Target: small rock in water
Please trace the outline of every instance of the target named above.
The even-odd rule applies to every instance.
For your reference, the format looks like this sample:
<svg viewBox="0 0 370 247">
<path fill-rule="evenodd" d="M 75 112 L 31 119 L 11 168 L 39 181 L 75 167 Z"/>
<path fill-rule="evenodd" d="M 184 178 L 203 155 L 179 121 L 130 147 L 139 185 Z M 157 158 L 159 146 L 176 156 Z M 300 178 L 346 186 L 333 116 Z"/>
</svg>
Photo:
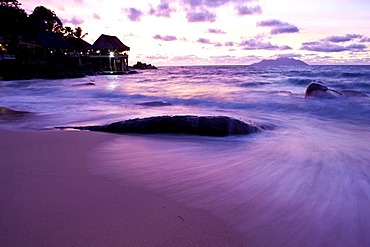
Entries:
<svg viewBox="0 0 370 247">
<path fill-rule="evenodd" d="M 143 63 L 138 61 L 134 66 L 133 64 L 133 68 L 136 69 L 142 70 L 149 69 L 157 69 L 157 67 L 153 66 L 155 65 Z"/>
<path fill-rule="evenodd" d="M 158 107 L 165 106 L 171 106 L 172 104 L 168 102 L 162 101 L 149 101 L 151 102 L 146 102 L 137 104 L 137 105 L 146 106 Z"/>
<path fill-rule="evenodd" d="M 337 98 L 341 96 L 341 93 L 338 92 L 330 89 L 320 81 L 312 81 L 307 87 L 305 93 L 305 97 L 310 97 L 310 96 L 322 98 Z"/>
<path fill-rule="evenodd" d="M 18 111 L 5 107 L 0 107 L 0 120 L 6 121 L 9 122 L 17 121 L 22 119 L 29 115 L 31 115 L 31 112 L 22 111 Z"/>
<path fill-rule="evenodd" d="M 77 87 L 88 86 L 95 86 L 95 83 L 90 82 L 88 83 L 75 84 L 71 85 Z"/>
<path fill-rule="evenodd" d="M 346 90 L 339 92 L 329 88 L 320 81 L 312 81 L 307 87 L 305 93 L 305 97 L 312 97 L 310 96 L 321 98 L 330 98 L 349 97 L 369 97 L 368 95 L 360 91 Z"/>
<path fill-rule="evenodd" d="M 246 123 L 239 120 L 224 116 L 155 116 L 157 117 L 140 118 L 117 122 L 106 125 L 100 126 L 74 127 L 75 129 L 97 131 L 116 133 L 126 133 L 149 134 L 182 134 L 206 136 L 217 136 L 240 135 L 245 135 L 257 132 L 262 129 L 253 123 Z"/>
</svg>

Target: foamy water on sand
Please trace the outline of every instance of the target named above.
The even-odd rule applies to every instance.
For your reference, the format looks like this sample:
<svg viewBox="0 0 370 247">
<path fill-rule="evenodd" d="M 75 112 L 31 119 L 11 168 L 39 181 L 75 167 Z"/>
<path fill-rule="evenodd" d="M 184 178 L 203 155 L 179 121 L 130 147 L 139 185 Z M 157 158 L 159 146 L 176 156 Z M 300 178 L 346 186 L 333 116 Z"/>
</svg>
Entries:
<svg viewBox="0 0 370 247">
<path fill-rule="evenodd" d="M 1 82 L 0 93 L 1 106 L 20 111 L 31 111 L 31 117 L 14 121 L 0 121 L 3 126 L 38 129 L 66 126 L 101 124 L 138 117 L 165 115 L 224 115 L 246 121 L 250 120 L 266 128 L 262 132 L 247 136 L 219 138 L 161 135 L 117 135 L 114 141 L 94 151 L 90 158 L 100 165 L 88 168 L 91 172 L 158 193 L 192 207 L 205 209 L 227 222 L 246 237 L 252 246 L 370 246 L 370 97 L 361 97 L 330 99 L 304 99 L 304 90 L 311 80 L 320 80 L 333 90 L 353 90 L 360 91 L 370 96 L 370 66 L 251 67 L 247 66 L 212 66 L 208 67 L 169 67 L 127 76 L 99 76 L 65 80 L 44 80 Z M 96 86 L 77 86 L 91 81 Z"/>
<path fill-rule="evenodd" d="M 370 244 L 370 166 L 370 155 L 369 136 L 363 135 L 354 136 L 346 131 L 336 132 L 330 127 L 315 127 L 273 131 L 242 138 L 214 138 L 162 136 L 122 136 L 98 152 L 102 166 L 91 168 L 93 172 L 136 186 L 143 187 L 182 202 L 189 206 L 208 210 L 235 227 L 255 246 L 366 246 Z M 365 132 L 370 133 L 368 127 Z"/>
</svg>

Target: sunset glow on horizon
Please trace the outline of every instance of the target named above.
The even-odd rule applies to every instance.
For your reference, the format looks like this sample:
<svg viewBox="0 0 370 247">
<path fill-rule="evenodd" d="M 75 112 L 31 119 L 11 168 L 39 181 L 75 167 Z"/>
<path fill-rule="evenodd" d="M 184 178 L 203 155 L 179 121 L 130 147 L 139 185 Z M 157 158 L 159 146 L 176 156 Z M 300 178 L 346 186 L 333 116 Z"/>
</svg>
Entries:
<svg viewBox="0 0 370 247">
<path fill-rule="evenodd" d="M 282 1 L 270 0 L 161 0 L 154 1 L 144 0 L 131 1 L 104 0 L 68 0 L 62 1 L 40 0 L 23 0 L 21 7 L 29 14 L 38 6 L 43 6 L 55 12 L 65 26 L 75 27 L 79 26 L 88 34 L 84 39 L 91 44 L 102 34 L 117 36 L 124 44 L 130 47 L 129 60 L 130 65 L 140 61 L 160 66 L 167 65 L 203 65 L 250 64 L 265 59 L 273 59 L 282 56 L 296 58 L 311 64 L 369 64 L 370 30 L 370 1 L 366 0 L 314 0 L 308 1 L 286 0 Z"/>
</svg>

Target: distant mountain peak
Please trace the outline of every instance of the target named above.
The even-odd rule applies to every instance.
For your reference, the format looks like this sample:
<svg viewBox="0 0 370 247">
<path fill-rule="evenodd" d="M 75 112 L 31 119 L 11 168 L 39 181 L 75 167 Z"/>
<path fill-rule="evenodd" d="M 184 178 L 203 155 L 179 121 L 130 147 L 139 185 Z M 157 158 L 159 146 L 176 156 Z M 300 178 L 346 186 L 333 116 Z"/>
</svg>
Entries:
<svg viewBox="0 0 370 247">
<path fill-rule="evenodd" d="M 293 58 L 282 57 L 274 60 L 270 60 L 270 59 L 259 61 L 261 62 L 251 64 L 251 65 L 256 66 L 304 66 L 308 65 L 308 64 L 300 60 L 297 60 Z"/>
</svg>

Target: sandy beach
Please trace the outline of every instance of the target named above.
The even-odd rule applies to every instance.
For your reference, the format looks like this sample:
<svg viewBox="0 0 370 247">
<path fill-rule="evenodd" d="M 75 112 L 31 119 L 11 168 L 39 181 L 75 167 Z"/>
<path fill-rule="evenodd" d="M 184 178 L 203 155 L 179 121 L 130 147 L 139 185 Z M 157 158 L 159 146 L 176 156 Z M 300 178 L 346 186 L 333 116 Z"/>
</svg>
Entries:
<svg viewBox="0 0 370 247">
<path fill-rule="evenodd" d="M 180 246 L 246 246 L 247 244 L 241 236 L 232 231 L 232 228 L 205 211 L 188 208 L 164 197 L 139 188 L 135 188 L 89 173 L 86 168 L 90 155 L 106 143 L 117 136 L 109 134 L 71 131 L 20 131 L 0 130 L 0 184 L 0 241 L 2 247 L 19 246 Z"/>
</svg>

